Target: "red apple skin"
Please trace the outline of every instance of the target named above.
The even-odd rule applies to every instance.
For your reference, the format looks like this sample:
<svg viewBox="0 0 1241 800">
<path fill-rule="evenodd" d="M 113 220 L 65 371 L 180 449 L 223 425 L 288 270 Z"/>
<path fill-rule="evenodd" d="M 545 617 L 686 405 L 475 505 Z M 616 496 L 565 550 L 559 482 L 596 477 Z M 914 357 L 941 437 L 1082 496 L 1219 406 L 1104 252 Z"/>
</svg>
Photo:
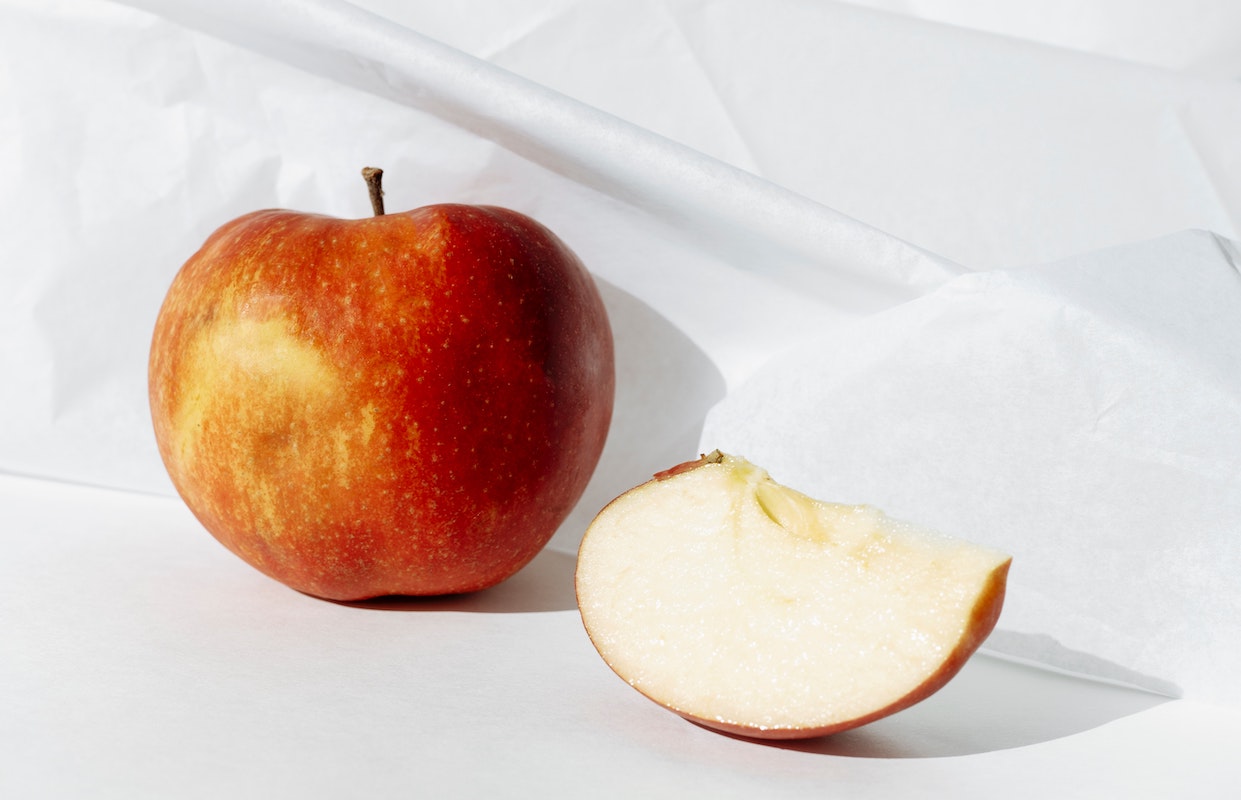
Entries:
<svg viewBox="0 0 1241 800">
<path fill-rule="evenodd" d="M 232 220 L 215 232 L 177 274 L 157 318 L 149 361 L 150 405 L 158 448 L 175 488 L 205 528 L 230 550 L 267 575 L 303 593 L 335 600 L 469 592 L 497 584 L 538 554 L 580 497 L 600 457 L 611 419 L 615 380 L 611 332 L 599 291 L 578 258 L 550 231 L 525 215 L 502 208 L 445 204 L 354 221 L 274 209 Z"/>
</svg>

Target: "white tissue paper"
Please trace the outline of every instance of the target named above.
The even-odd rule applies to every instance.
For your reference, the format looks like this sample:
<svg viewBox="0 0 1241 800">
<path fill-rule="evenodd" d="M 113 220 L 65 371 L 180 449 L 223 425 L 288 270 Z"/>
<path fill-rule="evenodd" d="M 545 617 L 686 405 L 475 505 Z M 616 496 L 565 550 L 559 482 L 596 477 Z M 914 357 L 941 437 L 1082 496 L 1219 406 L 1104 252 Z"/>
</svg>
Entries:
<svg viewBox="0 0 1241 800">
<path fill-rule="evenodd" d="M 98 2 L 7 0 L 0 4 L 0 218 L 6 221 L 0 252 L 0 471 L 169 495 L 147 420 L 145 372 L 150 329 L 174 271 L 217 225 L 252 209 L 277 206 L 354 217 L 368 213 L 360 167 L 383 166 L 389 209 L 448 200 L 509 205 L 543 220 L 575 249 L 599 279 L 617 336 L 619 391 L 614 431 L 588 493 L 551 545 L 570 553 L 596 509 L 616 494 L 701 449 L 731 449 L 767 467 L 777 479 L 825 499 L 876 504 L 893 514 L 1013 552 L 1011 595 L 990 649 L 1016 658 L 1170 694 L 1235 703 L 1239 697 L 1227 671 L 1241 655 L 1241 282 L 1235 238 L 1241 205 L 1241 93 L 1234 82 L 1057 51 L 843 4 L 656 2 L 409 3 L 267 0 Z"/>
</svg>

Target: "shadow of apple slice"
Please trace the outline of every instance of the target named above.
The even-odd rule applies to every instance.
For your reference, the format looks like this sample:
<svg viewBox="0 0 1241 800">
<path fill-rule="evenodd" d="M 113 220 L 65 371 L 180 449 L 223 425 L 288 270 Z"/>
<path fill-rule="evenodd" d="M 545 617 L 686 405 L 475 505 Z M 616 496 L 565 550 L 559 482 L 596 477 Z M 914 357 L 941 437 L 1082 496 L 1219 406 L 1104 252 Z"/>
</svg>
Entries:
<svg viewBox="0 0 1241 800">
<path fill-rule="evenodd" d="M 924 702 L 864 727 L 814 739 L 764 743 L 808 753 L 864 758 L 922 758 L 963 756 L 1034 745 L 1078 734 L 1169 701 L 1170 697 L 1005 660 L 986 653 L 975 654 L 952 681 Z"/>
</svg>

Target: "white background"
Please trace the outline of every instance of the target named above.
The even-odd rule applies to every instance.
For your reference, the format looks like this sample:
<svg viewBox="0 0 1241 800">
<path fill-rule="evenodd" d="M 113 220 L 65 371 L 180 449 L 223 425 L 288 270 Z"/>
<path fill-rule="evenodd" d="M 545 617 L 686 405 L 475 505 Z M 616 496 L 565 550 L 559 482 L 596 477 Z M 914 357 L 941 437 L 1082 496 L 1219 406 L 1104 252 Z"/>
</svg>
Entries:
<svg viewBox="0 0 1241 800">
<path fill-rule="evenodd" d="M 1229 746 L 1241 733 L 1228 668 L 1237 658 L 1241 349 L 1235 240 L 1241 208 L 1241 13 L 1229 2 L 903 3 L 478 0 L 457 3 L 339 2 L 0 2 L 0 542 L 0 794 L 22 797 L 411 796 L 1220 796 L 1241 777 Z M 617 335 L 620 385 L 612 439 L 587 496 L 542 557 L 507 584 L 475 597 L 344 606 L 304 598 L 262 577 L 215 544 L 173 496 L 155 453 L 145 406 L 145 353 L 158 304 L 177 267 L 218 224 L 254 208 L 278 206 L 358 217 L 368 213 L 358 169 L 383 165 L 390 209 L 446 200 L 507 204 L 542 219 L 575 248 L 599 278 Z M 609 673 L 583 634 L 572 599 L 573 551 L 597 507 L 651 473 L 723 441 L 747 446 L 781 479 L 903 513 L 1015 551 L 1014 590 L 992 649 L 924 705 L 853 733 L 784 747 L 731 739 L 692 726 L 646 701 Z M 962 381 L 962 365 L 997 365 L 985 397 Z M 1067 675 L 1048 666 L 1128 680 L 1186 700 Z M 875 390 L 916 374 L 897 399 Z"/>
</svg>

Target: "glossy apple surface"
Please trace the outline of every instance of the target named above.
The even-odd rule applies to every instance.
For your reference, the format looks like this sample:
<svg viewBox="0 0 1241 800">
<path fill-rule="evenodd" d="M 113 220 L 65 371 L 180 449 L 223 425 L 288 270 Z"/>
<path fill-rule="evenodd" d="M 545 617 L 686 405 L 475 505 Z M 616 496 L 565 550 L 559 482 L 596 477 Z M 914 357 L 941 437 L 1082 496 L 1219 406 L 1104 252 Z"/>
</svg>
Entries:
<svg viewBox="0 0 1241 800">
<path fill-rule="evenodd" d="M 614 389 L 612 338 L 601 296 L 580 260 L 548 229 L 521 213 L 496 207 L 439 205 L 354 221 L 274 209 L 246 215 L 219 228 L 177 274 L 157 319 L 149 361 L 150 404 L 158 447 L 173 483 L 197 518 L 226 547 L 266 574 L 304 593 L 337 600 L 467 592 L 494 585 L 516 572 L 542 548 L 582 494 L 600 456 L 611 418 Z"/>
<path fill-rule="evenodd" d="M 668 471 L 618 497 L 597 516 L 581 542 L 576 578 L 579 607 L 589 637 L 611 669 L 641 693 L 692 721 L 729 733 L 761 738 L 803 738 L 843 731 L 891 714 L 924 699 L 952 678 L 993 629 L 1002 608 L 1009 556 L 890 519 L 873 507 L 823 503 L 773 481 L 765 471 L 742 459 L 717 452 Z"/>
</svg>

